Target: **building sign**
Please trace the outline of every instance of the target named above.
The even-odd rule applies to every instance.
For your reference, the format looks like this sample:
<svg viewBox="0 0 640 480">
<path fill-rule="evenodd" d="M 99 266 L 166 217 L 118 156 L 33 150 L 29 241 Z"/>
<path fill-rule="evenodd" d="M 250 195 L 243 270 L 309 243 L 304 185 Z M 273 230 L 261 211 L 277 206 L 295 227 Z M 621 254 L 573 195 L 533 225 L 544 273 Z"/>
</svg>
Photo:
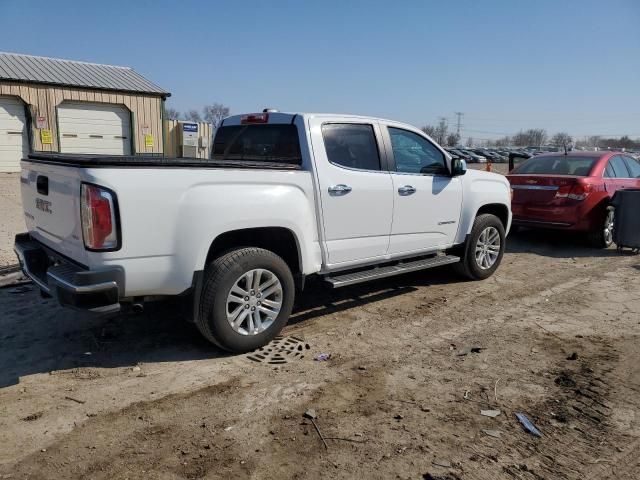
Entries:
<svg viewBox="0 0 640 480">
<path fill-rule="evenodd" d="M 53 143 L 52 140 L 52 135 L 51 130 L 46 129 L 42 129 L 41 131 L 40 129 L 41 143 L 44 145 L 50 145 Z"/>
<path fill-rule="evenodd" d="M 196 147 L 198 144 L 198 123 L 182 123 L 182 146 L 191 146 Z"/>
<path fill-rule="evenodd" d="M 145 147 L 148 148 L 152 148 L 154 145 L 153 136 L 149 134 L 145 134 L 147 135 L 144 135 L 145 143 Z"/>
<path fill-rule="evenodd" d="M 47 129 L 47 118 L 44 116 L 37 116 L 36 119 L 36 128 L 39 129 Z"/>
<path fill-rule="evenodd" d="M 149 125 L 143 125 L 142 128 L 143 135 L 149 135 L 150 133 L 150 129 Z"/>
</svg>

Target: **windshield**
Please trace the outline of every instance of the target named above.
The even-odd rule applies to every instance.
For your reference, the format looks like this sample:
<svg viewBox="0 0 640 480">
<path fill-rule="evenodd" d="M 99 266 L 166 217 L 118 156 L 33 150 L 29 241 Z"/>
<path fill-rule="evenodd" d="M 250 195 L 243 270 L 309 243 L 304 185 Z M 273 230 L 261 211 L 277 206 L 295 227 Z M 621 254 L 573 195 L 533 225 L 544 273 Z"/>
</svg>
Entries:
<svg viewBox="0 0 640 480">
<path fill-rule="evenodd" d="M 287 163 L 301 165 L 301 153 L 297 129 L 296 125 L 284 124 L 267 124 L 265 125 L 253 125 L 223 126 L 218 129 L 215 136 L 212 158 L 216 160 L 242 160 Z"/>
<path fill-rule="evenodd" d="M 588 176 L 592 168 L 598 159 L 597 157 L 563 156 L 547 156 L 541 155 L 529 159 L 516 167 L 511 173 L 514 174 L 542 174 L 559 175 Z"/>
</svg>

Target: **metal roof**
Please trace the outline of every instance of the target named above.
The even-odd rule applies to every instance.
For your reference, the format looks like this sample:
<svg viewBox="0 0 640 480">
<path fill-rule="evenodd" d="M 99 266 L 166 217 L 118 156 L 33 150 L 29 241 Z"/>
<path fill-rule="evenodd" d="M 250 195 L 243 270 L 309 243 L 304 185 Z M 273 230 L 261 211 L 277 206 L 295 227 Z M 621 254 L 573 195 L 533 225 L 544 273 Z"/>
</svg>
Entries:
<svg viewBox="0 0 640 480">
<path fill-rule="evenodd" d="M 129 67 L 107 65 L 11 53 L 0 52 L 0 80 L 8 80 L 85 88 L 154 94 L 164 96 L 170 96 L 170 94 L 142 76 Z"/>
</svg>

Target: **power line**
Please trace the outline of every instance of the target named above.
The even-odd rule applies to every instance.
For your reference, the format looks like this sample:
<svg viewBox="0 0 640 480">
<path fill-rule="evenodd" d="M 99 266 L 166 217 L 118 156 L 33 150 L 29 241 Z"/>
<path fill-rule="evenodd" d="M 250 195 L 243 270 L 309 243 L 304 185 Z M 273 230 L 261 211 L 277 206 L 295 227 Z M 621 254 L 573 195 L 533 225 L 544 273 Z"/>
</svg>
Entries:
<svg viewBox="0 0 640 480">
<path fill-rule="evenodd" d="M 459 139 L 460 135 L 460 132 L 462 124 L 461 123 L 461 119 L 464 114 L 463 112 L 455 112 L 455 114 L 457 117 L 457 122 L 456 133 Z"/>
</svg>

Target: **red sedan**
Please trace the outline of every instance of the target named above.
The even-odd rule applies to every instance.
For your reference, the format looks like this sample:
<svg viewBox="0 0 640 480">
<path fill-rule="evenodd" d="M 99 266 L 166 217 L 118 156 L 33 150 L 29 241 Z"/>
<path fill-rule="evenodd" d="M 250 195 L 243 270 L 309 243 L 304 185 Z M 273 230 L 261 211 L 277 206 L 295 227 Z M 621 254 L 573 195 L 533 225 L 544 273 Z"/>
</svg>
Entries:
<svg viewBox="0 0 640 480">
<path fill-rule="evenodd" d="M 585 232 L 594 247 L 605 248 L 612 245 L 613 213 L 606 208 L 616 190 L 626 188 L 640 188 L 640 161 L 622 152 L 587 152 L 577 151 L 566 154 L 543 154 L 531 158 L 517 165 L 507 176 L 513 190 L 512 209 L 514 226 L 523 226 Z"/>
</svg>

